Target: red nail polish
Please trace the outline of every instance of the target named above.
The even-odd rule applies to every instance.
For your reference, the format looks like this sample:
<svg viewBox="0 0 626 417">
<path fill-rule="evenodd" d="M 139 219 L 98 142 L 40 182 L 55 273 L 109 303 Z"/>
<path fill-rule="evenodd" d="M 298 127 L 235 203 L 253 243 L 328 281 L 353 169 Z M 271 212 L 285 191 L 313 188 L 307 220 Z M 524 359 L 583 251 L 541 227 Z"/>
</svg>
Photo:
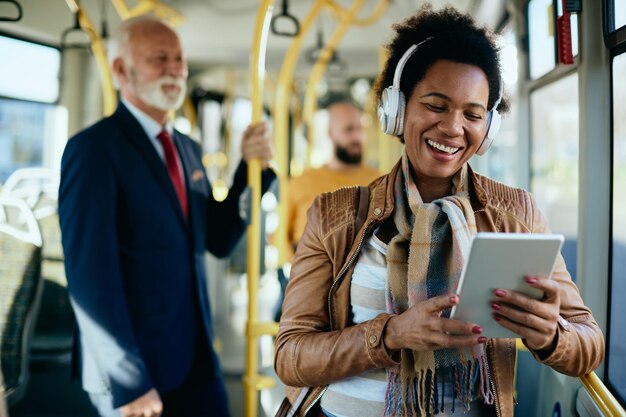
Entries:
<svg viewBox="0 0 626 417">
<path fill-rule="evenodd" d="M 487 338 L 484 336 L 482 336 L 478 338 L 478 342 L 481 343 L 481 344 L 486 342 Z"/>
<path fill-rule="evenodd" d="M 537 279 L 536 277 L 528 276 L 526 278 L 526 282 L 530 284 L 535 284 L 537 283 Z"/>
<path fill-rule="evenodd" d="M 458 302 L 458 297 L 455 295 L 454 295 L 450 297 L 450 302 L 453 304 L 457 304 Z"/>
<path fill-rule="evenodd" d="M 499 321 L 501 320 L 501 317 L 496 314 L 493 314 L 493 316 L 494 320 Z"/>
<path fill-rule="evenodd" d="M 494 294 L 499 297 L 503 297 L 507 294 L 506 293 L 504 290 L 498 289 L 494 291 Z"/>
<path fill-rule="evenodd" d="M 476 334 L 478 334 L 482 333 L 482 328 L 479 326 L 477 325 L 472 327 L 472 332 Z"/>
<path fill-rule="evenodd" d="M 496 303 L 492 303 L 491 305 L 492 309 L 497 311 L 501 309 L 502 307 L 501 305 Z"/>
</svg>

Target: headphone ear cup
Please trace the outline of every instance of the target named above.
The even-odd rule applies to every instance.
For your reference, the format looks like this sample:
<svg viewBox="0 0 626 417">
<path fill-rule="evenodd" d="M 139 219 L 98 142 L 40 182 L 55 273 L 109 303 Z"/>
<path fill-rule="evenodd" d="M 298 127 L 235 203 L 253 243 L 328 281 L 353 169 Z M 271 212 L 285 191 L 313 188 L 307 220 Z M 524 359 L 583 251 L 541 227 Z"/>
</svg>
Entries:
<svg viewBox="0 0 626 417">
<path fill-rule="evenodd" d="M 381 129 L 386 134 L 392 135 L 396 134 L 398 120 L 399 104 L 400 95 L 403 93 L 391 85 L 384 90 L 381 96 L 381 101 L 379 105 L 378 113 Z"/>
<path fill-rule="evenodd" d="M 490 112 L 490 115 L 487 128 L 485 136 L 481 145 L 477 151 L 476 154 L 483 156 L 491 146 L 499 130 L 501 123 L 501 116 L 498 111 L 495 109 Z"/>
</svg>

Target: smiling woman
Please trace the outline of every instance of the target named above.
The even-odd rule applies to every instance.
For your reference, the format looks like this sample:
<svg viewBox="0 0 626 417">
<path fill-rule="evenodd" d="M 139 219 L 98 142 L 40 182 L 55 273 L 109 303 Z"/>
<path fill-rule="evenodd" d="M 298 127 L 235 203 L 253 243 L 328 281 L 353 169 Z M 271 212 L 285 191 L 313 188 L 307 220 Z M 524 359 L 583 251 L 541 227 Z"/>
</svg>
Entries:
<svg viewBox="0 0 626 417">
<path fill-rule="evenodd" d="M 497 133 L 501 112 L 508 108 L 502 97 L 502 80 L 498 50 L 492 32 L 476 25 L 472 18 L 449 8 L 436 12 L 426 6 L 404 22 L 394 27 L 396 34 L 389 47 L 389 58 L 378 82 L 379 114 L 384 132 L 399 136 L 406 150 L 391 172 L 370 184 L 369 189 L 345 189 L 319 196 L 309 212 L 308 223 L 293 260 L 276 347 L 275 369 L 288 388 L 288 398 L 295 415 L 358 416 L 451 415 L 458 399 L 469 416 L 513 416 L 515 339 L 487 339 L 479 325 L 449 318 L 450 310 L 461 299 L 455 293 L 472 238 L 478 232 L 545 233 L 549 230 L 531 195 L 526 190 L 512 188 L 475 173 L 467 162 L 475 154 L 484 154 Z M 568 376 L 591 372 L 603 359 L 604 337 L 572 281 L 560 255 L 551 278 L 528 276 L 525 283 L 547 294 L 540 302 L 508 288 L 496 288 L 490 303 L 494 320 L 520 337 L 537 360 Z"/>
</svg>

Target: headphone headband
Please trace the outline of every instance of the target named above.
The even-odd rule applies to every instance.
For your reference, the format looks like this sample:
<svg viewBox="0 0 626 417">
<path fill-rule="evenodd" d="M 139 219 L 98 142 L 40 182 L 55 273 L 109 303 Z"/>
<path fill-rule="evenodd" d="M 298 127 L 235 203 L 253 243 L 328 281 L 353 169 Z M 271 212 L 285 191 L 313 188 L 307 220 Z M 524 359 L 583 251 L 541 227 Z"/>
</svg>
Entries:
<svg viewBox="0 0 626 417">
<path fill-rule="evenodd" d="M 420 42 L 411 46 L 403 55 L 400 59 L 395 69 L 394 74 L 393 83 L 393 87 L 399 90 L 400 86 L 402 72 L 404 67 L 406 63 L 417 49 L 422 45 L 431 40 L 435 37 L 428 37 Z"/>
</svg>

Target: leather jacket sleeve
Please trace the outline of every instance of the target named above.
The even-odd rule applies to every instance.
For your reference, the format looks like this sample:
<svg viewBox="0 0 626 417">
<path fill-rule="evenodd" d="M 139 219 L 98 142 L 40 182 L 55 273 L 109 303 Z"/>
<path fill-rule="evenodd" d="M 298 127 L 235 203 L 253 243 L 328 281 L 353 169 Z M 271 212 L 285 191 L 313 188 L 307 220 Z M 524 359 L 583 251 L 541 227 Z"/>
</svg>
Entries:
<svg viewBox="0 0 626 417">
<path fill-rule="evenodd" d="M 324 196 L 318 197 L 308 213 L 308 223 L 299 244 L 292 264 L 291 277 L 286 291 L 280 328 L 276 341 L 275 367 L 277 374 L 286 385 L 294 387 L 311 386 L 322 386 L 341 379 L 359 374 L 369 369 L 387 367 L 395 363 L 388 353 L 382 341 L 383 332 L 390 315 L 383 313 L 372 320 L 358 324 L 337 326 L 337 315 L 333 308 L 333 293 L 337 281 L 350 278 L 352 265 L 347 272 L 337 276 L 344 263 L 338 264 L 337 252 L 351 247 L 356 233 L 351 229 L 340 232 L 342 228 L 354 228 L 354 215 L 334 216 L 339 212 L 349 212 L 352 207 L 348 206 L 343 210 L 328 210 L 329 202 L 325 203 Z M 330 223 L 334 224 L 329 229 L 321 226 Z"/>
</svg>

